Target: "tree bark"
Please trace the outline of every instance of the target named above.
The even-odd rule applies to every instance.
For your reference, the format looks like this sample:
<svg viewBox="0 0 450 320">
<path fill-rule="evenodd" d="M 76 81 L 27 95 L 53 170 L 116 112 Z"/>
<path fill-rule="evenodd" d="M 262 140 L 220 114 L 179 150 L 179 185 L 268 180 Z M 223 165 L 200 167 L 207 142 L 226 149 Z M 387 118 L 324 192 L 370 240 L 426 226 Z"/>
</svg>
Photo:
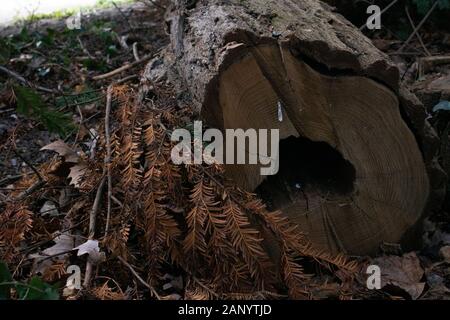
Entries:
<svg viewBox="0 0 450 320">
<path fill-rule="evenodd" d="M 370 254 L 376 252 L 382 242 L 397 243 L 405 239 L 417 239 L 417 227 L 427 212 L 438 207 L 445 191 L 445 175 L 440 168 L 436 158 L 439 142 L 433 130 L 425 119 L 425 112 L 419 101 L 400 84 L 398 70 L 388 57 L 373 46 L 370 40 L 329 6 L 317 0 L 233 0 L 185 1 L 177 0 L 168 13 L 171 43 L 163 58 L 164 63 L 156 59 L 149 64 L 147 76 L 154 81 L 160 78 L 162 69 L 167 68 L 169 79 L 177 85 L 178 90 L 190 93 L 184 100 L 196 109 L 209 126 L 223 130 L 229 128 L 279 129 L 281 138 L 280 173 L 267 179 L 259 174 L 259 165 L 226 165 L 226 174 L 245 190 L 260 192 L 273 209 L 280 209 L 307 234 L 314 244 L 327 250 L 352 254 Z M 282 121 L 277 116 L 281 105 Z"/>
</svg>

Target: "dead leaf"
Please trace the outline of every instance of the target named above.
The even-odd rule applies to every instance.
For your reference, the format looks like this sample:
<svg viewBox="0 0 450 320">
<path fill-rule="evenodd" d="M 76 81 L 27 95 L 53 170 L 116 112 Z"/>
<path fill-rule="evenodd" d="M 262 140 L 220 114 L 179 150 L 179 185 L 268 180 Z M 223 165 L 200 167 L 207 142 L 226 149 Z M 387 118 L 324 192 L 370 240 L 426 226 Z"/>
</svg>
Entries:
<svg viewBox="0 0 450 320">
<path fill-rule="evenodd" d="M 400 257 L 398 256 L 384 256 L 374 259 L 372 264 L 380 266 L 381 272 L 381 278 L 382 288 L 389 284 L 405 290 L 414 300 L 420 296 L 424 289 L 425 283 L 420 281 L 423 276 L 424 272 L 420 265 L 420 262 L 415 252 L 411 252 Z"/>
<path fill-rule="evenodd" d="M 87 104 L 80 107 L 84 116 L 89 116 L 93 114 L 97 111 L 97 103 L 90 103 L 92 104 Z"/>
<path fill-rule="evenodd" d="M 57 141 L 51 143 L 41 148 L 41 152 L 43 150 L 49 150 L 53 151 L 57 153 L 62 157 L 64 157 L 66 163 L 67 162 L 73 163 L 77 163 L 79 162 L 79 158 L 78 154 L 69 147 L 65 142 L 61 140 L 57 140 Z"/>
<path fill-rule="evenodd" d="M 71 180 L 70 184 L 76 187 L 76 188 L 80 188 L 81 186 L 80 184 L 85 173 L 87 168 L 86 164 L 82 163 L 75 165 L 70 168 L 70 171 L 68 176 Z"/>
<path fill-rule="evenodd" d="M 29 257 L 34 259 L 33 266 L 33 274 L 44 274 L 46 270 L 50 267 L 56 262 L 60 262 L 64 261 L 67 257 L 67 252 L 74 248 L 74 239 L 72 235 L 64 233 L 54 239 L 55 244 L 52 246 L 44 250 L 40 253 L 30 254 Z"/>
<path fill-rule="evenodd" d="M 51 201 L 46 201 L 42 207 L 41 206 L 40 212 L 42 216 L 47 216 L 45 215 L 54 216 L 59 216 L 60 215 L 58 210 L 55 204 Z"/>
<path fill-rule="evenodd" d="M 78 252 L 77 255 L 80 256 L 86 254 L 88 254 L 90 261 L 96 264 L 100 262 L 104 261 L 105 257 L 104 253 L 100 252 L 99 243 L 97 240 L 87 240 L 86 242 L 82 244 L 75 248 Z"/>
</svg>

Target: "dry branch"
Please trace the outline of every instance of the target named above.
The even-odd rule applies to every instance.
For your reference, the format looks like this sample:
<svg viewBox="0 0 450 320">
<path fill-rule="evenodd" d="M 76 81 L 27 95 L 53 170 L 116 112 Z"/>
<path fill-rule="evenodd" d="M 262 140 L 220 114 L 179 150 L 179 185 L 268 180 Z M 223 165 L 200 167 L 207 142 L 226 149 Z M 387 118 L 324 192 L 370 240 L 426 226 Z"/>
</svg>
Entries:
<svg viewBox="0 0 450 320">
<path fill-rule="evenodd" d="M 107 73 L 101 75 L 95 76 L 91 79 L 96 80 L 102 80 L 111 77 L 120 73 L 136 66 L 145 62 L 149 60 L 153 57 L 153 54 L 149 54 L 142 57 L 140 60 L 136 61 L 126 64 L 121 67 Z"/>
</svg>

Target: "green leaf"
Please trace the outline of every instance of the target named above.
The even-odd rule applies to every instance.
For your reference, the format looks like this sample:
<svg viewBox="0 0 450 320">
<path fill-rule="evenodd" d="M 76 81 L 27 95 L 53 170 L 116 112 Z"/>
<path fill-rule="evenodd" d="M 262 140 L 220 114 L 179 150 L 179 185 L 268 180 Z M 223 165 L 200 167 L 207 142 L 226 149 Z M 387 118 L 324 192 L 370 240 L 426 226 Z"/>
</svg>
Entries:
<svg viewBox="0 0 450 320">
<path fill-rule="evenodd" d="M 57 133 L 62 136 L 64 136 L 71 132 L 74 128 L 70 115 L 60 112 L 49 107 L 45 104 L 40 95 L 33 90 L 29 88 L 21 86 L 15 86 L 14 89 L 17 99 L 17 112 L 23 115 L 31 117 L 41 122 L 50 132 Z"/>
<path fill-rule="evenodd" d="M 15 86 L 14 89 L 17 99 L 17 112 L 26 116 L 33 115 L 34 111 L 39 110 L 45 108 L 45 106 L 41 98 L 37 93 L 30 89 L 22 86 Z"/>
<path fill-rule="evenodd" d="M 7 284 L 1 284 L 4 283 L 9 283 L 13 281 L 10 273 L 7 266 L 4 262 L 0 261 L 0 300 L 3 300 L 10 299 L 10 291 L 11 285 Z"/>
<path fill-rule="evenodd" d="M 29 281 L 28 285 L 17 285 L 16 288 L 18 295 L 19 299 L 24 300 L 59 300 L 59 294 L 57 288 L 45 282 L 38 277 L 34 277 Z"/>
</svg>

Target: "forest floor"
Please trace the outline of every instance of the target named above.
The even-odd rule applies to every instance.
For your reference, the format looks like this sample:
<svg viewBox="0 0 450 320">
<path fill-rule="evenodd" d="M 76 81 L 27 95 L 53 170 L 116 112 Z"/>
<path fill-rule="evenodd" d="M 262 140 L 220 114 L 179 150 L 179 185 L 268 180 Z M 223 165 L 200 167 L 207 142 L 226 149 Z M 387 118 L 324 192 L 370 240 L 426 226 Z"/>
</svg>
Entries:
<svg viewBox="0 0 450 320">
<path fill-rule="evenodd" d="M 42 148 L 59 139 L 65 141 L 65 146 L 73 147 L 77 145 L 88 155 L 98 141 L 98 133 L 104 129 L 106 87 L 113 83 L 125 83 L 137 93 L 140 76 L 147 60 L 168 43 L 164 19 L 164 8 L 137 3 L 121 6 L 90 17 L 83 17 L 81 29 L 66 29 L 65 20 L 51 21 L 36 21 L 0 30 L 0 173 L 0 213 L 11 196 L 23 196 L 21 180 L 30 180 L 42 166 L 54 157 L 54 152 Z M 376 258 L 356 257 L 360 261 L 369 261 L 382 267 L 386 278 L 383 290 L 369 297 L 392 299 L 450 299 L 450 204 L 447 199 L 442 208 L 425 221 L 424 249 L 413 252 L 405 252 L 396 244 L 385 244 Z M 387 32 L 370 33 L 375 45 L 390 56 L 400 69 L 402 80 L 422 101 L 427 109 L 430 122 L 442 139 L 441 163 L 446 170 L 450 170 L 450 155 L 448 142 L 450 110 L 450 34 L 424 30 L 421 41 L 416 36 L 406 47 L 399 51 L 404 41 Z M 31 205 L 34 215 L 41 217 L 33 222 L 39 225 L 25 241 L 19 241 L 22 260 L 9 264 L 13 277 L 26 282 L 32 269 L 23 267 L 24 260 L 31 259 L 51 246 L 54 234 L 63 225 L 64 213 L 70 211 L 67 201 L 70 196 L 60 194 L 59 200 L 45 198 L 38 199 Z M 129 288 L 122 290 L 104 281 L 90 297 L 105 299 L 144 298 L 142 294 Z M 177 274 L 167 276 L 170 280 L 169 298 L 182 297 L 183 285 Z M 53 283 L 65 277 L 56 269 L 50 274 L 44 274 L 44 280 Z M 133 67 L 101 79 L 94 78 L 134 62 Z M 67 151 L 53 147 L 48 149 L 67 155 Z M 422 59 L 430 56 L 442 56 L 442 59 Z"/>
</svg>

